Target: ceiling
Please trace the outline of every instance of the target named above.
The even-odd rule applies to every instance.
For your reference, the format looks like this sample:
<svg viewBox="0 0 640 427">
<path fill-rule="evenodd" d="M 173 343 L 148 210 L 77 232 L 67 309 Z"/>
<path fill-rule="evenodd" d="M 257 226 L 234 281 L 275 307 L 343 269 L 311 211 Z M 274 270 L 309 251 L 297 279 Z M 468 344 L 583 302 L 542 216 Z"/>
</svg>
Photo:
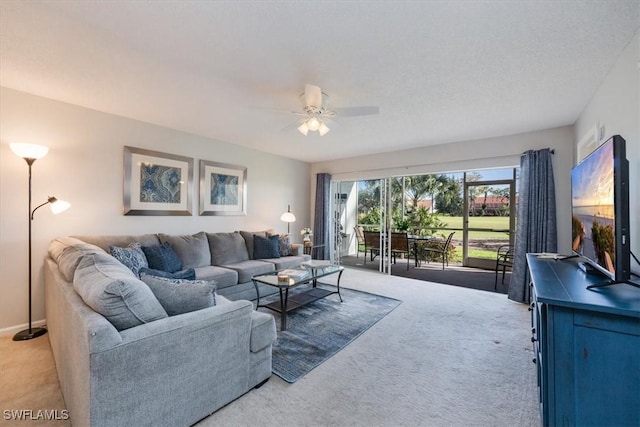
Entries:
<svg viewBox="0 0 640 427">
<path fill-rule="evenodd" d="M 625 47 L 640 27 L 640 4 L 639 0 L 569 1 L 313 1 L 168 1 L 52 2 L 0 0 L 0 85 L 10 88 L 247 147 L 310 162 L 459 141 L 513 134 L 573 124 Z M 380 113 L 374 116 L 336 118 L 325 137 L 312 132 L 305 137 L 289 126 L 297 117 L 264 109 L 301 110 L 300 95 L 306 82 L 320 86 L 329 96 L 329 107 L 379 105 Z"/>
</svg>

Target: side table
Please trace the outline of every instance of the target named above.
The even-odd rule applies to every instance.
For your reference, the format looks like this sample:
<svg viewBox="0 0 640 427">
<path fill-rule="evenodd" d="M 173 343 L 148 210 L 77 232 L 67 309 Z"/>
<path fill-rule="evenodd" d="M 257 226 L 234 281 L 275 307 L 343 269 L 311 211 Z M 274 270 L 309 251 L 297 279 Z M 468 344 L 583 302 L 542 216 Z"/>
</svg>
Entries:
<svg viewBox="0 0 640 427">
<path fill-rule="evenodd" d="M 316 259 L 317 254 L 319 249 L 326 247 L 324 246 L 326 245 L 323 244 L 319 245 L 304 245 L 303 249 L 303 253 L 307 255 L 311 255 L 312 259 Z"/>
</svg>

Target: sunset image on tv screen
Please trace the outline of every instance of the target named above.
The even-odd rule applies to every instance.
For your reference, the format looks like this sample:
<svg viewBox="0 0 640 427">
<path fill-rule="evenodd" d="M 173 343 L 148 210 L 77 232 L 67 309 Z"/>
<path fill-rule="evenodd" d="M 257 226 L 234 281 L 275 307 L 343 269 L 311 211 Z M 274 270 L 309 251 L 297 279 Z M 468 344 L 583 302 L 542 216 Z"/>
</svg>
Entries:
<svg viewBox="0 0 640 427">
<path fill-rule="evenodd" d="M 614 170 L 613 143 L 607 143 L 588 157 L 572 170 L 572 207 L 573 215 L 572 226 L 573 250 L 587 258 L 591 259 L 610 272 L 615 274 L 615 247 L 614 182 Z"/>
</svg>

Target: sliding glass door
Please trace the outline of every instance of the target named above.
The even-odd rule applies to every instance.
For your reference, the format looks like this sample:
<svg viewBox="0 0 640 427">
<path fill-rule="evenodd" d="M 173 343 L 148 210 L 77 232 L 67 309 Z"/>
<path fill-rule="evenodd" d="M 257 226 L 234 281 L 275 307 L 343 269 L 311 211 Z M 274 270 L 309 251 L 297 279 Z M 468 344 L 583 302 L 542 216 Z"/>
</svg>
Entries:
<svg viewBox="0 0 640 427">
<path fill-rule="evenodd" d="M 377 233 L 380 244 L 371 261 L 371 247 L 367 245 L 367 265 L 375 263 L 381 272 L 389 273 L 391 257 L 386 242 L 390 241 L 391 231 L 405 231 L 410 234 L 429 236 L 437 241 L 444 241 L 449 234 L 454 233 L 453 240 L 454 249 L 450 255 L 450 262 L 459 263 L 465 266 L 494 269 L 497 249 L 503 245 L 512 245 L 515 234 L 516 182 L 517 168 L 500 169 L 440 174 L 413 175 L 357 181 L 332 182 L 333 200 L 332 252 L 337 262 L 345 255 L 358 256 L 358 261 L 364 264 L 362 244 L 359 253 L 356 228 Z"/>
<path fill-rule="evenodd" d="M 495 174 L 485 174 L 485 176 L 508 176 L 507 179 L 485 180 L 480 173 L 465 173 L 464 192 L 464 205 L 462 258 L 464 266 L 491 269 L 495 267 L 497 250 L 502 246 L 513 245 L 515 234 L 516 169 L 497 170 Z"/>
</svg>

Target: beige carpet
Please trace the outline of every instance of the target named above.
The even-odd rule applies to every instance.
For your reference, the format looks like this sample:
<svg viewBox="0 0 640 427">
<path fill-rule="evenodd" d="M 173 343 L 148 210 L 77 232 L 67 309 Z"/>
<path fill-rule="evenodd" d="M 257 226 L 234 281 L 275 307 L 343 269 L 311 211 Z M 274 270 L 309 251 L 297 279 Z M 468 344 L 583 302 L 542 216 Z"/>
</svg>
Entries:
<svg viewBox="0 0 640 427">
<path fill-rule="evenodd" d="M 527 306 L 509 302 L 505 295 L 390 276 L 349 268 L 342 276 L 342 286 L 397 298 L 404 301 L 399 307 L 340 352 L 294 384 L 289 384 L 274 376 L 262 388 L 251 391 L 199 423 L 198 426 L 325 426 L 536 426 L 540 424 L 536 392 L 535 365 L 531 362 L 530 321 Z M 48 344 L 47 336 L 27 342 L 13 342 L 9 336 L 0 340 L 0 372 L 2 409 L 64 409 Z M 20 422 L 21 427 L 38 423 Z M 59 421 L 52 425 L 66 425 Z"/>
</svg>

